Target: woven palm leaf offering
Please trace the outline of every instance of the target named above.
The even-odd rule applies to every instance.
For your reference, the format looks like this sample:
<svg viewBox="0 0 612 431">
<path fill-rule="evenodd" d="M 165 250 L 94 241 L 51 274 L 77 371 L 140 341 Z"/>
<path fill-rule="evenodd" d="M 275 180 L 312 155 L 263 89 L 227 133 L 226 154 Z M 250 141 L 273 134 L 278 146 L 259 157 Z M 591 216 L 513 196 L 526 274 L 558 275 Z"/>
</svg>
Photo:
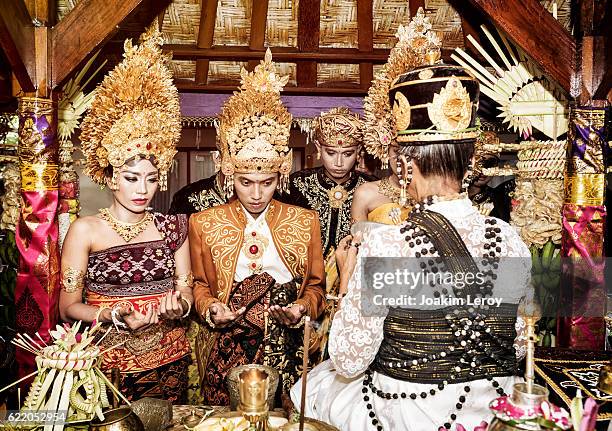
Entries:
<svg viewBox="0 0 612 431">
<path fill-rule="evenodd" d="M 566 159 L 566 140 L 558 140 L 568 129 L 568 103 L 567 96 L 558 84 L 548 78 L 536 63 L 518 47 L 514 45 L 498 30 L 495 35 L 483 24 L 482 29 L 492 48 L 489 53 L 471 35 L 467 38 L 488 63 L 482 64 L 461 49 L 456 49 L 452 58 L 476 76 L 481 85 L 481 92 L 497 103 L 500 117 L 510 130 L 517 132 L 525 141 L 515 144 L 499 144 L 498 152 L 505 151 L 517 152 L 517 165 L 483 169 L 484 174 L 490 176 L 515 175 L 516 187 L 512 197 L 511 224 L 517 228 L 522 238 L 530 248 L 533 262 L 532 281 L 537 299 L 541 305 L 543 316 L 538 325 L 540 336 L 539 344 L 547 346 L 554 345 L 553 331 L 556 326 L 555 314 L 560 275 L 560 247 L 562 232 L 562 212 L 564 189 L 563 181 Z M 536 141 L 532 136 L 535 130 L 549 139 Z"/>
<path fill-rule="evenodd" d="M 52 343 L 48 345 L 37 332 L 35 339 L 27 334 L 18 334 L 11 342 L 36 356 L 37 371 L 0 390 L 0 392 L 31 377 L 35 376 L 21 409 L 28 412 L 60 412 L 66 423 L 87 422 L 96 417 L 100 420 L 104 420 L 103 409 L 110 405 L 107 393 L 108 388 L 129 405 L 127 401 L 99 369 L 100 360 L 105 351 L 101 351 L 98 346 L 107 333 L 98 334 L 102 324 L 96 323 L 80 332 L 82 322 L 78 321 L 71 326 L 67 324 L 57 325 L 55 330 L 49 331 Z M 45 423 L 44 431 L 61 431 L 65 424 L 59 421 L 55 423 Z"/>
</svg>

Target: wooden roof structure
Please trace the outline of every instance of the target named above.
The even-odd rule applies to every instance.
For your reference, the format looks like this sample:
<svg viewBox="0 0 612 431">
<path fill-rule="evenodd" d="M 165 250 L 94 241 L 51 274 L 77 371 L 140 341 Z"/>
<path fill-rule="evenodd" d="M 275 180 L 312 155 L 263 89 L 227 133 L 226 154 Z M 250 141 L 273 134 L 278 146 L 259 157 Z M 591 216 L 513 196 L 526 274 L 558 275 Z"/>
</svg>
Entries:
<svg viewBox="0 0 612 431">
<path fill-rule="evenodd" d="M 437 30 L 444 32 L 443 56 L 448 59 L 451 50 L 457 47 L 472 49 L 466 42 L 468 34 L 480 40 L 480 23 L 493 24 L 504 30 L 513 41 L 536 60 L 545 72 L 569 92 L 571 76 L 581 70 L 583 74 L 583 92 L 594 98 L 606 98 L 611 87 L 610 42 L 605 30 L 610 27 L 610 1 L 579 0 L 577 13 L 570 0 L 201 0 L 3 0 L 0 17 L 0 103 L 9 101 L 12 95 L 6 88 L 12 74 L 23 92 L 47 93 L 63 84 L 100 47 L 111 68 L 121 59 L 123 38 L 137 36 L 155 18 L 167 41 L 166 50 L 172 53 L 172 65 L 177 86 L 181 92 L 231 92 L 237 87 L 241 66 L 251 69 L 262 59 L 266 47 L 270 47 L 282 73 L 291 76 L 285 92 L 290 94 L 365 95 L 375 73 L 386 60 L 398 26 L 423 7 Z M 582 47 L 581 58 L 577 58 L 576 39 L 570 32 L 579 37 Z M 556 20 L 550 11 L 556 9 Z"/>
</svg>

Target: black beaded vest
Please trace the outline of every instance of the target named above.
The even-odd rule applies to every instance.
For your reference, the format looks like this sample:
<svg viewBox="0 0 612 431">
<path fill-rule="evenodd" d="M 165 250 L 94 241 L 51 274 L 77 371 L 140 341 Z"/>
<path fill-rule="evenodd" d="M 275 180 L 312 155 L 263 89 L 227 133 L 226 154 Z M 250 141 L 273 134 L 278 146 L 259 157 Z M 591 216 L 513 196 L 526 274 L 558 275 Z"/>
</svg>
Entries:
<svg viewBox="0 0 612 431">
<path fill-rule="evenodd" d="M 493 312 L 463 305 L 430 310 L 403 308 L 390 308 L 384 324 L 384 337 L 371 369 L 393 378 L 418 383 L 460 383 L 490 377 L 509 376 L 517 373 L 517 362 L 513 345 L 516 335 L 515 324 L 518 304 L 502 304 Z M 452 272 L 479 271 L 465 244 L 452 224 L 439 213 L 424 210 L 411 213 L 404 231 L 415 228 L 425 235 L 435 248 L 445 267 Z M 453 292 L 456 297 L 468 295 L 487 296 L 492 292 L 492 285 L 471 284 L 460 292 Z"/>
</svg>

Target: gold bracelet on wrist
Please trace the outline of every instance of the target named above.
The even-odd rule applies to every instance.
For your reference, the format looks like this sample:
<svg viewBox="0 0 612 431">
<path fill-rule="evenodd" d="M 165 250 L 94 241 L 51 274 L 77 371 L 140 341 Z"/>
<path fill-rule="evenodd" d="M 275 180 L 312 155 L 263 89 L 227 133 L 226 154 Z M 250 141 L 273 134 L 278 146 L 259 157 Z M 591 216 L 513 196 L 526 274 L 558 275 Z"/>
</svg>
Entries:
<svg viewBox="0 0 612 431">
<path fill-rule="evenodd" d="M 177 287 L 181 287 L 192 288 L 193 286 L 194 279 L 193 274 L 192 272 L 188 272 L 188 273 L 180 275 L 176 275 L 175 278 L 175 286 Z"/>
</svg>

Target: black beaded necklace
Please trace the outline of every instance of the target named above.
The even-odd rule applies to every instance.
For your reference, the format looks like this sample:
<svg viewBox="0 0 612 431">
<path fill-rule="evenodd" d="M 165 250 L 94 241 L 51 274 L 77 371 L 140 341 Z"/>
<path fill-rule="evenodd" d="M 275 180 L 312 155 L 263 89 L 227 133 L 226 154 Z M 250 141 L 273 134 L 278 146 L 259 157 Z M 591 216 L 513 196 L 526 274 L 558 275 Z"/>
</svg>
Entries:
<svg viewBox="0 0 612 431">
<path fill-rule="evenodd" d="M 515 371 L 515 364 L 513 360 L 505 361 L 495 353 L 494 349 L 485 346 L 481 338 L 486 334 L 501 348 L 513 350 L 513 342 L 495 338 L 485 321 L 486 316 L 472 307 L 467 310 L 467 316 L 458 316 L 462 313 L 457 308 L 453 314 L 446 315 L 446 320 L 455 338 L 454 345 L 436 354 L 430 354 L 410 361 L 390 362 L 383 364 L 391 368 L 410 368 L 443 358 L 455 352 L 456 348 L 465 349 L 453 371 L 460 372 L 465 365 L 470 367 L 469 375 L 476 376 L 475 372 L 482 363 L 482 356 L 491 359 L 508 371 Z M 486 218 L 484 253 L 480 264 L 491 269 L 483 271 L 488 279 L 479 286 L 479 294 L 483 297 L 490 296 L 493 291 L 494 281 L 497 277 L 493 270 L 498 269 L 500 258 L 496 255 L 501 252 L 501 231 L 495 218 Z M 407 233 L 405 239 L 411 248 L 423 247 L 414 253 L 416 258 L 430 258 L 420 263 L 421 269 L 435 273 L 446 270 L 441 257 L 437 256 L 437 252 L 426 232 L 408 219 L 400 229 L 400 233 Z M 423 399 L 441 392 L 449 384 L 446 379 L 427 392 L 413 393 L 391 393 L 380 390 L 373 384 L 373 371 L 369 368 L 365 374 L 362 391 L 369 418 L 377 431 L 384 431 L 370 398 L 370 393 L 384 399 Z M 425 210 L 437 200 L 431 195 L 424 202 L 415 205 L 413 211 L 419 213 Z M 464 395 L 460 395 L 455 406 L 457 410 L 461 410 L 471 389 L 468 383 L 463 388 Z M 499 383 L 491 376 L 485 377 L 500 396 L 506 395 Z M 457 418 L 457 412 L 449 415 L 449 420 L 441 426 L 449 430 Z M 456 374 L 452 372 L 449 376 L 451 381 L 456 379 Z M 440 297 L 440 291 L 434 291 L 434 297 Z M 442 288 L 441 293 L 447 295 L 449 290 Z M 435 288 L 435 283 L 431 281 L 430 286 Z M 482 309 L 487 310 L 486 304 Z M 455 290 L 455 294 L 462 293 Z"/>
</svg>

